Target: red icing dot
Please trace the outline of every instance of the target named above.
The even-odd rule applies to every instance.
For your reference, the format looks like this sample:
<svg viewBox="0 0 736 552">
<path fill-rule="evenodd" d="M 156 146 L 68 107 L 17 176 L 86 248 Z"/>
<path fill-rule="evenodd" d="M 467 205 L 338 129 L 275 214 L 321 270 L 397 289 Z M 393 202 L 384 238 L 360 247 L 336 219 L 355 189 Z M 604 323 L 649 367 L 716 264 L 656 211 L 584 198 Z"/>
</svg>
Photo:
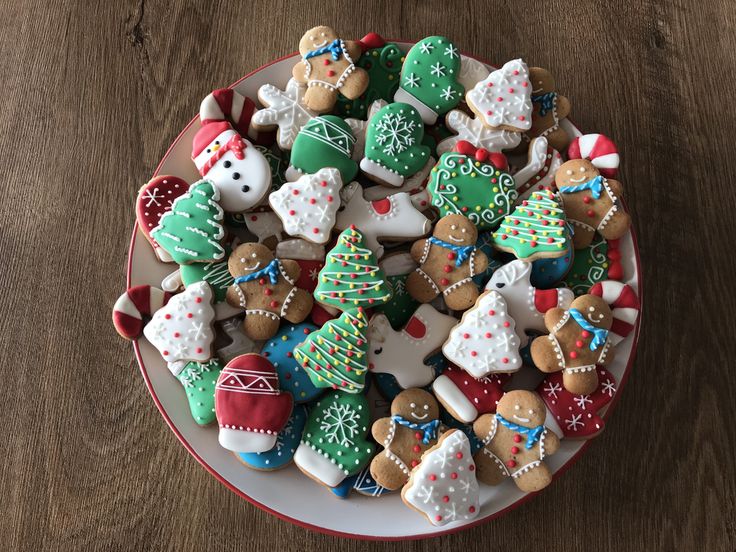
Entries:
<svg viewBox="0 0 736 552">
<path fill-rule="evenodd" d="M 584 338 L 586 338 L 590 336 L 589 332 L 587 330 L 583 330 L 581 333 L 581 336 Z"/>
<path fill-rule="evenodd" d="M 327 74 L 328 77 L 331 77 L 335 75 L 335 71 L 331 70 L 328 70 L 326 74 Z"/>
<path fill-rule="evenodd" d="M 175 338 L 179 338 L 180 337 L 180 333 L 178 332 L 174 332 L 174 334 L 173 334 Z"/>
<path fill-rule="evenodd" d="M 171 315 L 169 314 L 165 314 L 164 318 L 168 320 L 171 319 Z"/>
<path fill-rule="evenodd" d="M 584 344 L 584 342 L 580 340 L 577 340 L 575 344 L 577 348 L 582 348 Z"/>
<path fill-rule="evenodd" d="M 312 231 L 313 231 L 314 234 L 318 234 L 320 230 L 318 229 L 320 228 L 314 227 Z"/>
<path fill-rule="evenodd" d="M 455 253 L 451 252 L 447 254 L 447 258 L 450 260 L 454 260 L 456 257 Z"/>
<path fill-rule="evenodd" d="M 290 215 L 293 216 L 296 214 L 296 211 L 292 209 L 290 209 L 289 212 Z"/>
<path fill-rule="evenodd" d="M 414 445 L 413 447 L 413 451 L 418 453 L 419 452 L 421 451 L 421 447 L 418 445 Z"/>
<path fill-rule="evenodd" d="M 591 198 L 589 196 L 585 196 L 583 199 L 583 202 L 587 204 L 589 204 L 591 202 Z"/>
<path fill-rule="evenodd" d="M 429 477 L 429 478 L 431 481 L 435 481 L 437 478 L 438 477 L 434 474 L 430 474 Z"/>
<path fill-rule="evenodd" d="M 448 273 L 452 272 L 452 267 L 450 265 L 446 265 L 443 267 L 443 271 L 446 273 Z"/>
<path fill-rule="evenodd" d="M 327 197 L 328 204 L 329 203 L 333 202 L 333 196 L 329 195 Z"/>
<path fill-rule="evenodd" d="M 201 347 L 197 347 L 199 348 L 196 348 L 196 353 L 199 354 L 203 352 L 203 349 Z"/>
<path fill-rule="evenodd" d="M 490 316 L 494 316 L 495 315 L 495 311 L 494 309 L 490 309 L 488 312 L 488 313 Z"/>
<path fill-rule="evenodd" d="M 503 357 L 501 360 L 503 364 L 504 363 L 505 364 L 509 362 L 509 359 L 507 357 Z"/>
<path fill-rule="evenodd" d="M 200 303 L 202 302 L 202 298 L 201 297 L 197 297 L 196 299 L 195 297 L 195 301 L 196 303 Z"/>
<path fill-rule="evenodd" d="M 316 203 L 316 199 L 314 198 L 310 198 L 309 201 L 310 204 L 314 204 Z"/>
<path fill-rule="evenodd" d="M 499 96 L 496 100 L 497 102 L 501 102 L 503 101 L 503 97 L 501 97 Z"/>
<path fill-rule="evenodd" d="M 449 496 L 446 495 L 442 497 L 442 501 L 446 503 L 449 502 Z"/>
<path fill-rule="evenodd" d="M 591 209 L 586 212 L 586 215 L 589 217 L 594 217 L 595 215 L 594 211 Z"/>
<path fill-rule="evenodd" d="M 523 115 L 522 115 L 517 118 L 521 121 L 523 121 L 527 118 Z"/>
<path fill-rule="evenodd" d="M 274 300 L 275 301 L 271 301 L 269 304 L 271 308 L 275 308 L 279 306 L 279 304 L 278 302 Z"/>
<path fill-rule="evenodd" d="M 475 508 L 474 506 L 470 506 L 468 510 L 470 513 L 474 513 L 476 509 Z"/>
<path fill-rule="evenodd" d="M 451 479 L 457 479 L 458 475 L 456 472 L 452 472 L 450 475 Z"/>
<path fill-rule="evenodd" d="M 265 286 L 266 280 L 264 278 L 260 278 L 259 281 L 259 285 L 263 286 L 264 284 Z"/>
<path fill-rule="evenodd" d="M 513 73 L 514 75 L 518 75 L 519 73 L 519 71 L 518 70 L 514 70 Z"/>
<path fill-rule="evenodd" d="M 470 337 L 469 333 L 465 332 L 464 334 L 463 332 L 463 337 L 464 339 L 468 339 Z"/>
<path fill-rule="evenodd" d="M 486 338 L 492 338 L 492 333 L 490 332 L 486 332 L 485 335 Z"/>
<path fill-rule="evenodd" d="M 458 459 L 462 459 L 463 458 L 463 454 L 462 452 L 458 452 L 456 455 L 457 460 Z"/>
<path fill-rule="evenodd" d="M 299 190 L 294 189 L 292 192 L 292 194 L 296 196 L 297 195 L 299 195 Z"/>
<path fill-rule="evenodd" d="M 571 359 L 576 359 L 578 357 L 578 353 L 575 351 L 571 351 L 569 355 Z"/>
<path fill-rule="evenodd" d="M 187 313 L 187 318 L 193 318 L 193 314 L 191 313 Z"/>
<path fill-rule="evenodd" d="M 511 324 L 507 321 L 506 320 L 503 324 L 504 327 L 509 327 L 510 325 Z"/>
<path fill-rule="evenodd" d="M 506 465 L 510 468 L 514 468 L 517 464 L 515 460 L 508 460 Z"/>
<path fill-rule="evenodd" d="M 442 516 L 441 515 L 437 515 L 436 517 L 435 515 L 435 520 L 439 522 L 440 521 L 442 520 Z"/>
<path fill-rule="evenodd" d="M 521 442 L 522 439 L 520 435 L 519 434 L 515 434 L 513 438 L 514 442 L 518 443 Z"/>
<path fill-rule="evenodd" d="M 449 284 L 449 280 L 447 278 L 444 278 L 440 279 L 440 284 L 444 286 L 448 285 Z"/>
<path fill-rule="evenodd" d="M 170 353 L 166 350 L 164 350 L 163 352 L 162 350 L 162 355 L 164 356 L 168 356 L 169 354 Z"/>
<path fill-rule="evenodd" d="M 472 357 L 476 357 L 478 355 L 477 351 L 471 351 L 471 353 L 470 353 Z"/>
<path fill-rule="evenodd" d="M 519 452 L 519 448 L 516 446 L 512 446 L 511 449 L 510 449 L 513 454 L 517 454 Z"/>
<path fill-rule="evenodd" d="M 325 66 L 330 64 L 330 60 L 326 58 L 323 61 L 323 63 Z"/>
<path fill-rule="evenodd" d="M 415 439 L 419 440 L 423 438 L 423 434 L 420 432 L 416 432 L 415 435 Z"/>
<path fill-rule="evenodd" d="M 468 467 L 469 471 L 473 471 L 475 470 L 475 466 L 476 465 L 472 464 Z"/>
<path fill-rule="evenodd" d="M 267 297 L 268 296 L 272 295 L 273 292 L 272 289 L 268 288 L 266 288 L 264 289 L 264 293 Z"/>
<path fill-rule="evenodd" d="M 412 468 L 417 466 L 419 463 L 418 461 L 414 460 L 411 461 L 411 466 Z"/>
<path fill-rule="evenodd" d="M 320 182 L 320 184 L 322 187 L 326 187 L 328 185 L 327 181 L 324 180 Z"/>
</svg>

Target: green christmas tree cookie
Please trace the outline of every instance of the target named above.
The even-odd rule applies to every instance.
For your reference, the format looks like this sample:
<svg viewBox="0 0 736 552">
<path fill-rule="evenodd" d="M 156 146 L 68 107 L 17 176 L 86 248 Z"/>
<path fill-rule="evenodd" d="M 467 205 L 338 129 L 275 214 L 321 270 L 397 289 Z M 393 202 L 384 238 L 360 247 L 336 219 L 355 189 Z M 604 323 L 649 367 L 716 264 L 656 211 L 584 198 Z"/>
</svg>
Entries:
<svg viewBox="0 0 736 552">
<path fill-rule="evenodd" d="M 301 130 L 294 141 L 291 152 L 290 165 L 284 174 L 288 181 L 295 181 L 303 174 L 314 174 L 323 168 L 330 167 L 338 169 L 344 182 L 350 182 L 356 175 L 359 169 L 356 163 L 351 157 L 353 148 L 356 140 L 352 133 L 350 126 L 342 119 L 333 115 L 322 115 L 311 119 Z"/>
<path fill-rule="evenodd" d="M 224 258 L 226 252 L 220 243 L 224 236 L 223 219 L 223 211 L 218 203 L 219 193 L 210 181 L 202 180 L 191 185 L 188 192 L 174 200 L 171 210 L 166 212 L 161 218 L 158 225 L 151 233 L 152 238 L 167 251 L 175 262 L 181 265 L 197 262 L 217 261 Z"/>
<path fill-rule="evenodd" d="M 397 45 L 392 43 L 387 43 L 383 46 L 366 50 L 358 60 L 356 66 L 365 69 L 369 76 L 369 84 L 367 89 L 359 98 L 351 100 L 339 94 L 336 106 L 336 111 L 339 116 L 361 119 L 366 118 L 370 104 L 375 100 L 382 99 L 391 102 L 399 84 L 399 79 L 404 55 Z"/>
<path fill-rule="evenodd" d="M 181 280 L 185 287 L 193 283 L 204 280 L 210 284 L 215 297 L 215 302 L 219 303 L 225 300 L 227 289 L 234 282 L 233 278 L 228 269 L 228 264 L 227 259 L 219 262 L 199 263 L 195 263 L 187 265 L 181 265 L 180 270 Z M 230 250 L 226 249 L 228 257 Z"/>
<path fill-rule="evenodd" d="M 364 157 L 361 161 L 360 167 L 367 177 L 376 182 L 396 187 L 401 186 L 405 178 L 418 172 L 426 164 L 430 151 L 429 147 L 422 145 L 424 128 L 421 117 L 416 109 L 406 103 L 393 103 L 382 108 L 370 119 L 366 132 Z"/>
<path fill-rule="evenodd" d="M 476 148 L 467 141 L 459 141 L 453 150 L 442 155 L 430 174 L 427 190 L 431 197 L 432 205 L 438 208 L 441 216 L 456 213 L 468 217 L 480 231 L 495 229 L 504 217 L 512 211 L 517 194 L 513 178 L 506 170 L 506 161 L 503 155 Z"/>
<path fill-rule="evenodd" d="M 607 254 L 608 252 L 608 245 L 605 239 L 597 233 L 589 246 L 585 248 L 575 250 L 572 266 L 563 280 L 564 285 L 571 289 L 576 296 L 586 294 L 591 286 L 608 278 L 608 271 L 610 264 Z"/>
<path fill-rule="evenodd" d="M 208 425 L 216 420 L 214 398 L 216 382 L 223 367 L 219 360 L 214 358 L 205 363 L 189 362 L 176 377 L 184 387 L 192 416 L 198 425 Z"/>
<path fill-rule="evenodd" d="M 326 263 L 319 273 L 317 286 L 314 291 L 314 297 L 321 303 L 342 310 L 353 310 L 359 307 L 376 307 L 387 302 L 391 297 L 391 288 L 382 269 L 378 266 L 374 253 L 364 245 L 363 234 L 352 225 L 340 234 L 335 245 L 326 255 Z"/>
<path fill-rule="evenodd" d="M 395 101 L 408 103 L 414 106 L 420 113 L 424 122 L 430 125 L 434 124 L 438 116 L 444 114 L 455 107 L 463 97 L 465 89 L 457 80 L 460 69 L 460 53 L 456 46 L 445 37 L 431 36 L 420 41 L 413 46 L 406 56 L 402 70 L 400 86 L 394 97 Z"/>
<path fill-rule="evenodd" d="M 519 259 L 530 261 L 540 258 L 556 258 L 565 255 L 566 251 L 565 245 L 566 241 L 564 212 L 557 203 L 555 194 L 547 190 L 532 193 L 529 199 L 523 201 L 510 215 L 506 216 L 500 228 L 492 234 L 493 244 L 496 249 L 512 253 Z"/>
<path fill-rule="evenodd" d="M 367 371 L 367 352 L 368 344 L 366 336 L 367 322 L 364 310 L 360 307 L 358 310 L 343 312 L 339 318 L 327 321 L 320 329 L 308 334 L 304 342 L 294 348 L 294 357 L 304 369 L 315 387 L 339 389 L 348 393 L 361 393 L 365 385 L 365 375 Z"/>
</svg>

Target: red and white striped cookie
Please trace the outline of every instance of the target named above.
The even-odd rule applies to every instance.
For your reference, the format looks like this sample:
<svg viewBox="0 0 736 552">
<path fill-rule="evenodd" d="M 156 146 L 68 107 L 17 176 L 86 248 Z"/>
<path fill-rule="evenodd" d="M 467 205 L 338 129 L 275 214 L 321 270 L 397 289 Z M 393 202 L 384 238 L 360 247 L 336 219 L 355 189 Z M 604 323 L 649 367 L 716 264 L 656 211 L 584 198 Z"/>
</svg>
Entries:
<svg viewBox="0 0 736 552">
<path fill-rule="evenodd" d="M 569 159 L 587 159 L 595 166 L 604 177 L 609 178 L 615 178 L 618 170 L 620 159 L 616 145 L 611 139 L 604 135 L 600 134 L 587 134 L 573 139 L 567 151 Z"/>
<path fill-rule="evenodd" d="M 141 336 L 144 324 L 144 317 L 149 318 L 159 309 L 167 304 L 172 295 L 156 287 L 148 285 L 139 285 L 129 289 L 119 297 L 114 306 L 113 313 L 113 323 L 117 332 L 125 339 L 134 340 Z"/>
<path fill-rule="evenodd" d="M 611 280 L 606 280 L 592 285 L 588 293 L 600 297 L 612 307 L 613 321 L 609 334 L 611 342 L 616 345 L 628 336 L 634 328 L 639 314 L 640 306 L 638 296 L 630 285 Z"/>
<path fill-rule="evenodd" d="M 250 138 L 254 143 L 262 145 L 269 145 L 274 142 L 275 136 L 273 132 L 261 132 L 251 126 L 252 115 L 257 111 L 255 101 L 229 88 L 215 90 L 205 97 L 200 106 L 200 120 L 202 125 L 222 121 L 229 121 L 241 136 Z"/>
</svg>

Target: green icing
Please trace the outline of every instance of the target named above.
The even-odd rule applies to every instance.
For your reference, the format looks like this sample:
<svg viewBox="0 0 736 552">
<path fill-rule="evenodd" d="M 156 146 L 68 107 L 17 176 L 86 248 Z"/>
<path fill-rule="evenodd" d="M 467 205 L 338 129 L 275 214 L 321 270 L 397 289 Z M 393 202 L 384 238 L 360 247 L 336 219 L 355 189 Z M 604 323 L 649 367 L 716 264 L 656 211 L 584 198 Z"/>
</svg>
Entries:
<svg viewBox="0 0 736 552">
<path fill-rule="evenodd" d="M 354 228 L 348 228 L 341 233 L 335 246 L 327 254 L 326 263 L 319 273 L 314 296 L 319 302 L 343 310 L 354 309 L 358 307 L 375 307 L 390 300 L 392 293 L 384 272 L 378 265 L 374 253 L 365 246 L 362 233 Z"/>
<path fill-rule="evenodd" d="M 348 476 L 357 474 L 370 460 L 374 452 L 374 445 L 367 440 L 371 420 L 367 399 L 363 394 L 351 395 L 337 392 L 325 396 L 316 403 L 311 411 L 304 430 L 302 442 L 333 461 Z"/>
<path fill-rule="evenodd" d="M 174 200 L 172 208 L 161 217 L 159 224 L 151 233 L 152 238 L 169 253 L 175 262 L 181 265 L 196 262 L 217 261 L 224 258 L 225 251 L 220 242 L 224 236 L 223 219 L 223 212 L 218 203 L 219 195 L 213 184 L 205 179 L 191 185 L 188 192 Z"/>
<path fill-rule="evenodd" d="M 295 139 L 291 152 L 290 164 L 303 173 L 313 174 L 326 167 L 332 167 L 339 170 L 344 183 L 350 182 L 356 175 L 358 171 L 358 164 L 350 157 L 356 140 L 348 124 L 339 117 L 332 115 L 322 115 L 312 119 L 304 126 Z"/>
<path fill-rule="evenodd" d="M 311 332 L 301 344 L 294 348 L 294 358 L 300 363 L 315 387 L 339 389 L 351 394 L 361 393 L 365 385 L 365 377 L 367 370 L 367 352 L 368 344 L 366 336 L 367 322 L 364 310 L 361 308 L 356 310 L 343 312 L 339 318 L 327 321 L 319 330 Z"/>
<path fill-rule="evenodd" d="M 553 257 L 564 255 L 566 238 L 564 212 L 555 200 L 555 195 L 549 191 L 541 191 L 533 193 L 529 199 L 525 200 L 509 215 L 505 217 L 498 231 L 492 234 L 494 245 L 497 249 L 514 253 L 520 259 L 527 259 L 533 255 L 537 254 L 542 256 Z"/>
<path fill-rule="evenodd" d="M 517 195 L 513 178 L 506 172 L 497 168 L 491 163 L 480 162 L 470 156 L 455 152 L 447 152 L 442 155 L 435 167 L 431 170 L 427 189 L 432 199 L 432 205 L 438 208 L 441 216 L 456 213 L 468 217 L 480 231 L 495 229 L 504 217 L 510 213 Z"/>
<path fill-rule="evenodd" d="M 184 387 L 192 416 L 198 425 L 206 425 L 215 421 L 215 385 L 223 367 L 219 360 L 213 359 L 205 363 L 189 362 L 177 377 Z"/>
<path fill-rule="evenodd" d="M 204 280 L 210 284 L 215 296 L 215 302 L 220 302 L 224 301 L 228 287 L 234 283 L 233 278 L 228 269 L 228 262 L 226 260 L 220 262 L 200 263 L 196 263 L 180 266 L 180 273 L 182 281 L 185 286 Z"/>
<path fill-rule="evenodd" d="M 440 116 L 453 108 L 462 100 L 465 90 L 462 84 L 456 81 L 460 70 L 460 53 L 456 46 L 446 38 L 441 36 L 432 36 L 423 39 L 414 45 L 407 54 L 402 70 L 400 88 L 415 98 Z"/>
<path fill-rule="evenodd" d="M 609 260 L 607 256 L 608 246 L 606 240 L 596 233 L 595 238 L 587 248 L 579 249 L 575 250 L 573 262 L 571 267 L 568 273 L 563 280 L 563 283 L 573 291 L 576 296 L 582 295 L 588 292 L 589 288 L 596 283 L 605 280 L 608 276 Z"/>
<path fill-rule="evenodd" d="M 402 103 L 392 103 L 379 110 L 370 120 L 366 132 L 365 157 L 371 161 L 393 172 L 405 177 L 414 174 L 423 168 L 427 161 L 431 149 L 423 144 L 424 126 L 419 112 L 412 106 Z"/>
<path fill-rule="evenodd" d="M 269 164 L 271 171 L 271 191 L 276 191 L 286 182 L 285 171 L 288 164 L 288 154 L 279 150 L 274 151 L 273 149 L 258 145 L 254 146 L 265 158 Z"/>
<path fill-rule="evenodd" d="M 420 304 L 406 291 L 406 282 L 408 274 L 387 276 L 387 279 L 391 286 L 393 291 L 393 295 L 389 301 L 383 305 L 379 306 L 376 310 L 384 314 L 388 319 L 392 327 L 398 331 L 406 324 Z"/>
</svg>

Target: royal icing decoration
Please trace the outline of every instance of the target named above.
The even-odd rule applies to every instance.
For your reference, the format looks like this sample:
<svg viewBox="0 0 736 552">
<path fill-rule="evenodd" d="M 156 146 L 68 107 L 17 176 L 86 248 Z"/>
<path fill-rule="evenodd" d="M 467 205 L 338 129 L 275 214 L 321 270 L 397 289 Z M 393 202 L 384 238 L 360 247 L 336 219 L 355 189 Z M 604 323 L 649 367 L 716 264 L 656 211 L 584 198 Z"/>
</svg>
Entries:
<svg viewBox="0 0 736 552">
<path fill-rule="evenodd" d="M 175 199 L 187 192 L 189 184 L 181 178 L 168 175 L 162 175 L 153 178 L 139 190 L 136 202 L 136 215 L 139 228 L 153 246 L 156 255 L 162 262 L 171 262 L 172 258 L 166 250 L 160 247 L 156 241 L 151 237 L 151 232 L 159 225 L 161 217 L 170 210 Z"/>
<path fill-rule="evenodd" d="M 425 189 L 429 174 L 436 161 L 431 155 L 420 171 L 410 177 L 404 179 L 404 183 L 400 186 L 395 188 L 384 186 L 373 186 L 364 189 L 363 193 L 366 200 L 372 201 L 384 198 L 397 193 L 410 193 L 414 199 L 415 194 L 419 194 Z M 414 203 L 419 210 L 423 207 Z M 425 209 L 429 205 L 424 205 Z"/>
<path fill-rule="evenodd" d="M 285 232 L 291 236 L 300 237 L 308 241 L 318 244 L 324 244 L 329 240 L 331 231 L 335 223 L 337 211 L 340 205 L 340 197 L 339 192 L 342 187 L 342 182 L 339 171 L 334 168 L 324 168 L 314 174 L 301 176 L 297 181 L 284 184 L 279 190 L 270 194 L 269 203 L 283 223 Z"/>
<path fill-rule="evenodd" d="M 556 171 L 562 163 L 562 159 L 560 153 L 549 145 L 545 137 L 539 137 L 531 140 L 529 146 L 527 164 L 517 171 L 513 176 L 518 195 L 517 202 L 528 199 L 533 192 L 553 189 Z"/>
<path fill-rule="evenodd" d="M 637 294 L 630 285 L 611 280 L 605 280 L 592 285 L 588 293 L 602 298 L 611 307 L 613 319 L 609 335 L 611 343 L 615 346 L 623 340 L 634 330 L 639 313 L 640 305 Z"/>
<path fill-rule="evenodd" d="M 292 394 L 296 403 L 303 403 L 311 401 L 322 393 L 322 389 L 314 386 L 310 378 L 293 354 L 294 347 L 302 343 L 310 333 L 318 329 L 315 325 L 308 323 L 283 326 L 276 335 L 264 344 L 260 353 L 273 364 L 277 372 L 281 389 Z"/>
<path fill-rule="evenodd" d="M 458 82 L 464 86 L 465 90 L 470 90 L 479 82 L 486 78 L 490 72 L 486 65 L 482 62 L 471 57 L 461 55 L 461 67 L 458 76 Z"/>
<path fill-rule="evenodd" d="M 585 159 L 590 160 L 595 167 L 600 171 L 601 175 L 607 178 L 615 178 L 618 172 L 620 159 L 616 145 L 611 139 L 604 135 L 600 134 L 587 134 L 574 138 L 571 142 L 567 151 L 569 159 Z"/>
<path fill-rule="evenodd" d="M 144 324 L 144 318 L 149 318 L 169 301 L 171 294 L 153 286 L 147 285 L 141 285 L 130 288 L 116 300 L 113 310 L 113 325 L 120 336 L 126 339 L 132 340 L 136 339 L 142 335 Z"/>
<path fill-rule="evenodd" d="M 568 272 L 572 264 L 574 256 L 572 230 L 572 226 L 568 224 L 564 228 L 565 240 L 564 255 L 553 258 L 544 257 L 533 260 L 532 264 L 531 281 L 534 286 L 542 288 L 551 288 L 558 284 Z"/>
<path fill-rule="evenodd" d="M 312 119 L 301 129 L 293 145 L 290 160 L 290 165 L 285 173 L 287 180 L 292 181 L 296 180 L 303 174 L 315 173 L 323 168 L 330 167 L 338 169 L 343 182 L 348 182 L 354 178 L 358 171 L 358 166 L 352 158 L 353 148 L 356 140 L 349 125 L 343 120 L 336 116 L 330 115 L 323 115 Z"/>
<path fill-rule="evenodd" d="M 456 318 L 440 313 L 428 304 L 423 304 L 415 312 L 401 331 L 393 330 L 387 317 L 382 314 L 375 315 L 370 322 L 368 332 L 369 345 L 368 354 L 368 366 L 372 373 L 385 373 L 393 375 L 401 388 L 422 387 L 431 383 L 434 378 L 434 369 L 425 363 L 426 359 L 441 348 L 451 330 L 457 322 Z"/>
<path fill-rule="evenodd" d="M 503 387 L 512 376 L 508 374 L 492 374 L 488 376 L 476 379 L 463 370 L 453 365 L 449 365 L 432 383 L 432 390 L 436 397 L 454 418 L 463 423 L 467 424 L 471 423 L 482 414 L 495 412 L 497 404 L 504 392 Z"/>
<path fill-rule="evenodd" d="M 576 296 L 582 295 L 588 292 L 589 288 L 596 283 L 611 277 L 610 272 L 613 261 L 608 254 L 618 256 L 619 252 L 612 250 L 609 243 L 599 235 L 596 234 L 591 244 L 584 248 L 574 250 L 573 262 L 562 283 L 570 288 Z"/>
<path fill-rule="evenodd" d="M 256 110 L 255 104 L 252 100 L 229 88 L 215 90 L 204 98 L 200 105 L 199 115 L 201 124 L 204 125 L 215 122 L 226 121 L 231 122 L 237 132 L 242 136 L 249 136 L 255 140 L 258 134 L 250 126 L 252 117 Z"/>
<path fill-rule="evenodd" d="M 291 78 L 283 91 L 271 84 L 262 85 L 258 92 L 259 101 L 267 107 L 257 111 L 253 116 L 252 121 L 254 125 L 266 128 L 278 127 L 277 140 L 278 146 L 283 150 L 290 150 L 299 132 L 317 113 L 306 106 L 302 100 L 307 89 Z"/>
<path fill-rule="evenodd" d="M 532 104 L 531 100 L 532 88 L 529 79 L 529 71 L 527 65 L 520 58 L 508 62 L 500 69 L 493 71 L 483 80 L 477 83 L 466 95 L 466 100 L 469 106 L 481 119 L 486 126 L 493 127 L 503 127 L 514 130 L 525 131 L 531 129 L 532 119 Z"/>
<path fill-rule="evenodd" d="M 276 247 L 276 256 L 280 258 L 295 260 L 299 265 L 300 269 L 300 275 L 296 282 L 296 286 L 312 294 L 317 285 L 319 272 L 324 265 L 325 253 L 325 249 L 323 245 L 314 244 L 314 243 L 299 239 L 293 239 L 279 242 Z"/>
<path fill-rule="evenodd" d="M 441 526 L 454 521 L 468 520 L 476 517 L 479 512 L 479 488 L 475 472 L 475 467 L 468 439 L 462 431 L 450 430 L 442 436 L 437 446 L 426 453 L 418 467 L 413 470 L 409 483 L 402 489 L 402 499 L 409 505 L 426 516 L 433 525 Z"/>
<path fill-rule="evenodd" d="M 302 437 L 303 432 L 307 419 L 307 408 L 303 406 L 295 406 L 286 426 L 276 435 L 276 442 L 273 448 L 265 452 L 247 453 L 242 453 L 238 455 L 241 461 L 248 466 L 258 470 L 272 471 L 285 467 L 291 462 Z"/>
<path fill-rule="evenodd" d="M 216 383 L 223 367 L 218 359 L 214 358 L 204 363 L 190 362 L 185 365 L 182 371 L 175 376 L 184 387 L 192 416 L 198 425 L 208 425 L 216 420 L 214 395 Z"/>
<path fill-rule="evenodd" d="M 346 118 L 345 121 L 350 127 L 353 135 L 356 141 L 353 148 L 352 159 L 359 163 L 363 158 L 365 154 L 366 132 L 370 120 L 375 114 L 388 104 L 385 100 L 378 99 L 371 103 L 367 113 L 367 119 L 365 120 L 354 118 Z"/>
<path fill-rule="evenodd" d="M 521 140 L 521 134 L 503 129 L 492 129 L 483 124 L 481 118 L 473 118 L 459 110 L 452 110 L 445 116 L 445 125 L 456 134 L 439 142 L 435 148 L 439 155 L 452 151 L 459 141 L 467 141 L 477 148 L 486 150 L 490 152 L 498 152 L 518 146 Z"/>
<path fill-rule="evenodd" d="M 516 332 L 514 319 L 509 316 L 504 298 L 497 291 L 486 291 L 477 300 L 474 306 L 465 312 L 459 324 L 454 327 L 442 349 L 446 357 L 477 379 L 492 373 L 509 373 L 517 371 L 521 366 L 521 359 L 519 353 L 520 340 Z"/>
</svg>

